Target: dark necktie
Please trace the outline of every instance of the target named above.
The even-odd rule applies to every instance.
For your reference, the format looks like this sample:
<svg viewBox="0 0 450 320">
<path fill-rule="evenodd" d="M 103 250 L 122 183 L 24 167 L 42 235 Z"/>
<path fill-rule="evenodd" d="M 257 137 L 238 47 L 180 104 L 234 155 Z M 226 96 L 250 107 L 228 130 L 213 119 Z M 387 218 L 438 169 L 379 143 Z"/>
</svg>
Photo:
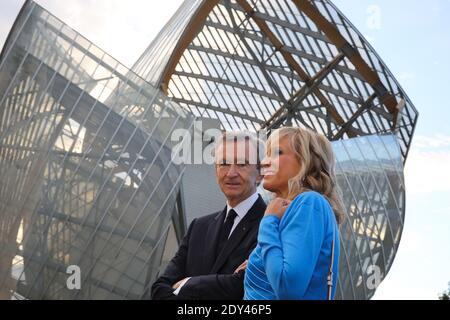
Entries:
<svg viewBox="0 0 450 320">
<path fill-rule="evenodd" d="M 231 230 L 234 223 L 235 218 L 237 217 L 237 214 L 233 209 L 229 211 L 228 215 L 227 215 L 224 223 L 222 226 L 219 238 L 217 249 L 217 256 L 220 256 L 219 255 L 223 249 L 224 246 L 230 235 Z"/>
</svg>

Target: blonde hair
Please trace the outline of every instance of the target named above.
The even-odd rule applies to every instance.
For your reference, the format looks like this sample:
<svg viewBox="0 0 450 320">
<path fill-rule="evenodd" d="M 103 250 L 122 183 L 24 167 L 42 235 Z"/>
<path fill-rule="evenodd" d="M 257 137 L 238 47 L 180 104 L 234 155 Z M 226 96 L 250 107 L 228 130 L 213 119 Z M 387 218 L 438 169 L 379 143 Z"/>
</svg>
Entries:
<svg viewBox="0 0 450 320">
<path fill-rule="evenodd" d="M 300 194 L 309 191 L 314 191 L 320 193 L 326 198 L 333 210 L 338 224 L 343 223 L 345 216 L 345 211 L 335 173 L 335 159 L 333 150 L 331 144 L 325 136 L 316 133 L 310 130 L 299 128 L 286 127 L 274 131 L 267 141 L 267 152 L 270 152 L 274 139 L 278 139 L 278 142 L 285 137 L 289 138 L 291 147 L 296 157 L 300 164 L 300 171 L 296 176 L 289 180 L 289 200 L 292 200 Z"/>
</svg>

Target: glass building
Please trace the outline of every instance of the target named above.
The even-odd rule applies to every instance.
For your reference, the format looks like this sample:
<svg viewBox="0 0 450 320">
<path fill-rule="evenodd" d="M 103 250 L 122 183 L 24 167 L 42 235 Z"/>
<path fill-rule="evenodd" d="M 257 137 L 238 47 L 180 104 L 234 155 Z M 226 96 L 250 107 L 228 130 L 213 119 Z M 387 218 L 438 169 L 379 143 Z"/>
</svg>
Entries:
<svg viewBox="0 0 450 320">
<path fill-rule="evenodd" d="M 199 118 L 211 128 L 230 130 L 269 131 L 287 125 L 309 128 L 324 134 L 332 141 L 336 153 L 339 184 L 343 193 L 348 216 L 341 228 L 341 252 L 337 299 L 369 299 L 389 271 L 400 243 L 405 215 L 405 188 L 403 172 L 418 116 L 416 109 L 386 66 L 363 37 L 329 0 L 186 0 L 132 68 L 128 69 L 32 1 L 25 3 L 9 35 L 0 58 L 0 299 L 148 299 L 150 286 L 172 256 L 192 219 L 221 209 L 225 202 L 215 182 L 212 166 L 175 164 L 171 156 L 176 146 L 171 137 L 178 128 L 194 132 L 194 121 Z M 70 288 L 71 265 L 81 269 L 80 288 Z"/>
</svg>

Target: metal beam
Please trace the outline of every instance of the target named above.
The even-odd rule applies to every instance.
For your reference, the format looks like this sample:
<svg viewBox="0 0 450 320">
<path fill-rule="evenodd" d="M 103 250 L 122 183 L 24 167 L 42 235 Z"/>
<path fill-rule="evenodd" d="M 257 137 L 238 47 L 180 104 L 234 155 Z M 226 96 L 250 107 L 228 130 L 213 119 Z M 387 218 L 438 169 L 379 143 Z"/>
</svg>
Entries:
<svg viewBox="0 0 450 320">
<path fill-rule="evenodd" d="M 303 58 L 321 65 L 327 64 L 327 59 L 302 51 L 301 51 L 296 48 L 286 45 L 285 44 L 284 50 L 289 53 L 300 58 Z M 205 25 L 216 29 L 225 31 L 231 33 L 235 33 L 232 27 L 211 21 L 206 21 Z M 355 70 L 350 69 L 344 66 L 338 65 L 336 69 L 344 73 L 361 80 L 364 81 L 364 78 Z M 260 42 L 262 44 L 268 45 L 272 45 L 268 39 L 258 36 L 258 34 L 249 33 L 245 33 L 245 37 L 252 40 Z"/>
<path fill-rule="evenodd" d="M 338 140 L 342 138 L 343 134 L 347 131 L 348 127 L 352 125 L 359 117 L 363 112 L 370 109 L 374 100 L 377 96 L 375 93 L 367 99 L 352 116 L 347 122 L 338 132 L 338 133 L 333 136 L 332 140 Z"/>
<path fill-rule="evenodd" d="M 241 31 L 235 20 L 234 16 L 230 7 L 226 6 L 232 22 L 234 31 L 238 34 L 242 41 L 244 45 L 253 58 L 254 61 L 261 71 L 270 87 L 277 93 L 279 98 L 275 100 L 281 100 L 286 103 L 286 98 L 284 97 L 280 88 L 276 82 L 272 78 L 268 73 L 265 66 L 263 61 L 259 61 L 259 60 L 255 53 L 252 49 L 247 42 L 246 37 Z"/>
<path fill-rule="evenodd" d="M 221 56 L 228 59 L 232 59 L 254 66 L 260 66 L 255 61 L 244 56 L 234 55 L 230 53 L 215 49 L 198 46 L 190 44 L 187 49 L 193 50 L 210 54 L 217 56 Z M 358 97 L 348 93 L 346 93 L 333 87 L 321 83 L 316 87 L 321 90 L 325 91 L 336 96 L 352 102 L 356 104 L 360 104 L 364 101 Z M 268 65 L 264 65 L 264 68 L 269 71 L 288 78 L 292 78 L 297 81 L 302 81 L 299 76 L 293 73 L 281 68 Z M 376 107 L 371 110 L 390 121 L 392 121 L 393 118 L 391 114 L 383 108 Z M 341 65 L 337 65 L 333 68 L 353 76 L 354 75 L 349 73 L 346 71 L 342 71 L 343 67 Z M 326 60 L 320 58 L 319 64 L 326 64 Z M 246 37 L 252 38 L 250 34 L 245 34 Z M 358 73 L 358 78 L 361 78 L 359 74 Z"/>
<path fill-rule="evenodd" d="M 185 72 L 177 71 L 172 74 L 177 76 L 203 80 L 216 82 L 220 81 L 220 84 L 228 85 L 229 86 L 238 88 L 242 90 L 254 93 L 260 96 L 262 96 L 278 101 L 284 101 L 283 97 L 280 97 L 274 94 L 244 85 L 240 83 L 222 79 L 217 78 L 201 74 L 197 74 Z M 194 93 L 198 94 L 197 92 Z"/>
<path fill-rule="evenodd" d="M 139 234 L 129 233 L 125 230 L 122 230 L 118 228 L 114 228 L 106 224 L 100 224 L 100 225 L 88 220 L 88 218 L 80 218 L 74 217 L 71 213 L 57 212 L 50 208 L 47 210 L 42 207 L 38 209 L 37 213 L 42 216 L 67 223 L 70 223 L 79 226 L 80 228 L 95 229 L 97 228 L 98 231 L 105 233 L 111 233 L 115 236 L 135 241 L 139 243 L 141 241 L 153 247 L 157 244 L 156 240 L 146 235 L 143 237 Z"/>
<path fill-rule="evenodd" d="M 293 24 L 287 21 L 282 20 L 275 16 L 272 16 L 266 13 L 260 11 L 256 12 L 256 10 L 253 15 L 258 18 L 273 23 L 301 34 L 306 35 L 312 38 L 326 42 L 329 42 L 328 38 L 322 34 L 301 26 L 300 24 Z M 241 7 L 236 3 L 231 2 L 229 6 L 237 11 L 243 12 Z"/>
<path fill-rule="evenodd" d="M 295 112 L 294 116 L 302 111 L 307 112 L 309 115 L 314 116 L 323 120 L 326 122 L 330 122 L 334 124 L 335 126 L 339 126 L 340 125 L 336 123 L 334 119 L 330 119 L 330 117 L 326 114 L 320 111 L 316 111 L 314 110 L 318 108 L 318 106 L 312 106 L 311 108 L 305 107 L 303 107 L 299 109 Z M 280 117 L 275 122 L 271 127 L 272 129 L 275 128 L 279 127 L 283 123 L 286 118 Z M 360 129 L 354 128 L 354 133 L 358 136 L 364 136 L 368 134 L 361 130 Z M 302 122 L 304 122 L 299 118 L 294 118 L 296 119 Z"/>
<path fill-rule="evenodd" d="M 284 111 L 291 111 L 305 99 L 308 95 L 312 93 L 327 75 L 333 70 L 334 66 L 338 64 L 345 56 L 342 54 L 340 54 L 337 56 L 323 68 L 309 81 L 309 85 L 305 85 L 295 93 L 287 103 L 281 107 L 274 113 L 270 119 L 263 124 L 262 129 L 269 127 L 271 123 L 275 121 L 279 117 L 281 117 Z"/>
<path fill-rule="evenodd" d="M 167 95 L 169 83 L 177 65 L 184 52 L 188 46 L 194 39 L 197 36 L 201 29 L 203 27 L 208 16 L 213 9 L 219 2 L 219 0 L 206 0 L 198 9 L 196 13 L 191 17 L 190 22 L 187 26 L 183 33 L 166 66 L 165 67 L 159 82 L 161 90 Z"/>
<path fill-rule="evenodd" d="M 53 259 L 52 260 L 44 261 L 44 259 L 36 254 L 25 254 L 25 252 L 19 249 L 17 251 L 17 255 L 22 257 L 26 260 L 31 262 L 28 264 L 35 263 L 41 265 L 45 264 L 45 268 L 51 269 L 55 272 L 65 275 L 67 270 L 67 265 Z M 111 293 L 117 295 L 122 298 L 128 298 L 134 300 L 140 299 L 140 296 L 130 293 L 121 288 L 102 281 L 89 275 L 88 281 L 87 285 L 97 287 L 110 292 Z M 47 297 L 42 295 L 47 293 L 48 289 L 44 292 L 41 292 L 31 287 L 35 284 L 27 284 L 27 282 L 19 281 L 18 284 L 19 289 L 17 290 L 21 293 L 28 292 L 28 297 L 38 296 L 42 299 Z M 122 273 L 122 276 L 127 277 L 127 281 L 132 281 L 136 282 L 136 280 L 132 278 L 125 273 Z M 29 273 L 36 276 L 33 272 L 35 270 L 26 269 Z M 120 272 L 117 268 L 112 267 L 114 271 Z M 57 285 L 59 290 L 60 289 L 58 281 L 53 285 Z M 90 294 L 87 298 L 93 298 Z"/>
<path fill-rule="evenodd" d="M 270 28 L 264 20 L 254 15 L 255 11 L 251 5 L 245 0 L 237 0 L 237 2 L 252 19 L 253 19 L 260 29 L 268 38 L 272 44 L 280 53 L 288 64 L 300 77 L 305 83 L 308 87 L 311 86 L 311 78 L 296 61 L 291 54 L 284 49 L 284 45 L 271 30 Z M 336 109 L 321 92 L 317 88 L 313 90 L 314 94 L 319 100 L 328 110 L 331 116 L 339 125 L 343 125 L 345 122 Z M 357 135 L 350 129 L 349 127 L 349 136 L 353 137 Z"/>
<path fill-rule="evenodd" d="M 225 109 L 207 104 L 206 104 L 199 102 L 186 100 L 178 98 L 172 98 L 173 101 L 177 103 L 182 104 L 192 105 L 206 109 L 234 116 L 251 121 L 258 124 L 262 124 L 264 121 L 260 119 L 249 116 L 229 109 Z"/>
<path fill-rule="evenodd" d="M 394 116 L 394 128 L 396 125 L 396 120 L 398 111 L 396 108 L 398 103 L 396 99 L 386 88 L 381 81 L 376 71 L 372 70 L 365 60 L 363 59 L 358 50 L 351 45 L 343 36 L 339 31 L 336 26 L 329 22 L 311 2 L 307 0 L 292 0 L 300 11 L 302 12 L 315 23 L 319 30 L 321 30 L 338 49 L 343 52 L 368 83 L 370 84 L 382 102 Z"/>
</svg>

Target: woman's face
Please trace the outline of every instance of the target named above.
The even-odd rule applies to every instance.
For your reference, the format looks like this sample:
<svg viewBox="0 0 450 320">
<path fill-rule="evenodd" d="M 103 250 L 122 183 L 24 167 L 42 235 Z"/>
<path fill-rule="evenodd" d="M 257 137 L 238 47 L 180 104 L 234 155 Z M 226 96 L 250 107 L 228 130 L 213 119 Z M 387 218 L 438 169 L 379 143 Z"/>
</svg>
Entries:
<svg viewBox="0 0 450 320">
<path fill-rule="evenodd" d="M 279 140 L 278 146 L 276 143 L 276 137 L 271 144 L 271 149 L 267 151 L 267 157 L 262 161 L 261 170 L 261 174 L 263 177 L 263 187 L 267 190 L 276 193 L 278 197 L 286 198 L 289 193 L 289 188 L 288 186 L 289 180 L 296 176 L 300 171 L 301 166 L 294 152 L 291 147 L 289 137 L 284 137 Z"/>
</svg>

